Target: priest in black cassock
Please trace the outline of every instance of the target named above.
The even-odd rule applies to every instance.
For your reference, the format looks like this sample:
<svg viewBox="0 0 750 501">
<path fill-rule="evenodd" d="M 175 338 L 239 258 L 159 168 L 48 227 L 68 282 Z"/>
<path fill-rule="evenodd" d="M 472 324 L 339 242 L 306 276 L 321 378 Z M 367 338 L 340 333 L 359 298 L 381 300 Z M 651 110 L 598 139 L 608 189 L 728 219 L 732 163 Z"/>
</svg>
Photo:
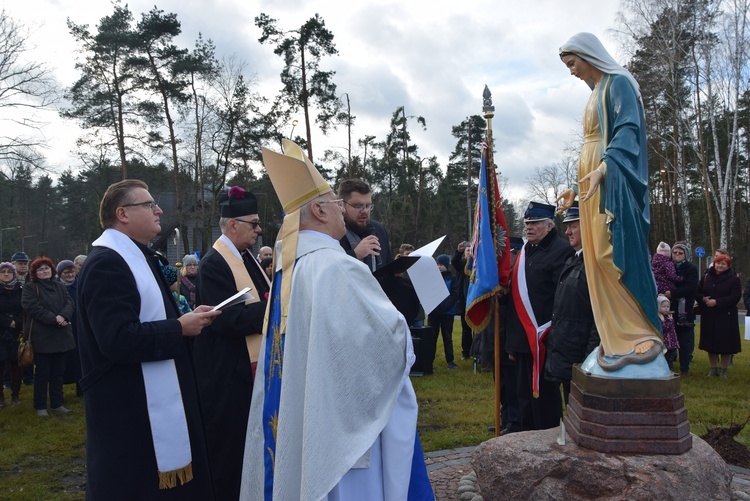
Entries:
<svg viewBox="0 0 750 501">
<path fill-rule="evenodd" d="M 104 194 L 100 207 L 100 222 L 105 231 L 96 241 L 78 277 L 77 323 L 83 377 L 80 382 L 84 395 L 86 423 L 86 499 L 91 500 L 212 500 L 213 495 L 192 357 L 192 339 L 221 312 L 210 312 L 211 306 L 200 306 L 193 312 L 181 316 L 160 269 L 163 259 L 146 245 L 159 233 L 161 210 L 142 181 L 129 179 L 111 185 Z"/>
<path fill-rule="evenodd" d="M 252 247 L 261 231 L 256 198 L 252 193 L 239 187 L 233 187 L 220 200 L 221 217 L 219 222 L 222 233 L 202 260 L 199 272 L 198 304 L 217 304 L 246 287 L 250 287 L 251 301 L 225 308 L 223 313 L 196 341 L 194 356 L 210 463 L 212 472 L 215 498 L 223 500 L 237 500 L 239 496 L 245 438 L 253 385 L 254 367 L 257 362 L 264 316 L 270 285 L 266 275 L 252 254 Z"/>
</svg>

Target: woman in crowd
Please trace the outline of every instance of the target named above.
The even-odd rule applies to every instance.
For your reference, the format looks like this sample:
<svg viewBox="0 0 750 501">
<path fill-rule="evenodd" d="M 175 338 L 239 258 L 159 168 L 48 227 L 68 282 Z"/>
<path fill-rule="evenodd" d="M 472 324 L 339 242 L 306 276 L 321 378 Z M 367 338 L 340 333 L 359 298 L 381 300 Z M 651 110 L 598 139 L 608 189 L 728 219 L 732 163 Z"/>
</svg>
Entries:
<svg viewBox="0 0 750 501">
<path fill-rule="evenodd" d="M 270 282 L 271 281 L 273 280 L 273 259 L 271 258 L 264 258 L 260 263 L 261 268 L 263 269 L 267 276 Z"/>
<path fill-rule="evenodd" d="M 30 281 L 23 287 L 22 305 L 26 314 L 25 337 L 30 336 L 35 355 L 34 406 L 38 416 L 48 416 L 47 405 L 48 392 L 51 410 L 61 414 L 71 413 L 63 404 L 63 378 L 65 370 L 66 353 L 75 347 L 71 323 L 74 306 L 65 286 L 54 280 L 56 273 L 56 268 L 50 259 L 43 257 L 34 260 L 30 267 Z"/>
<path fill-rule="evenodd" d="M 741 351 L 737 304 L 740 300 L 742 293 L 740 280 L 731 268 L 731 259 L 726 255 L 719 255 L 714 258 L 713 265 L 700 281 L 695 297 L 700 309 L 701 316 L 700 327 L 700 339 L 699 348 L 707 352 L 711 368 L 707 377 L 727 377 L 727 370 L 731 356 Z"/>
<path fill-rule="evenodd" d="M 180 270 L 180 294 L 186 298 L 189 306 L 191 309 L 195 309 L 198 285 L 198 276 L 199 260 L 197 256 L 193 254 L 184 255 L 182 262 L 182 266 Z"/>
<path fill-rule="evenodd" d="M 20 403 L 19 395 L 21 384 L 21 370 L 18 365 L 17 354 L 19 344 L 18 338 L 23 326 L 23 311 L 21 303 L 22 288 L 17 279 L 17 273 L 14 265 L 8 262 L 2 262 L 0 266 L 0 374 L 5 374 L 5 367 L 10 367 L 11 385 L 11 405 L 15 406 Z M 2 387 L 0 384 L 0 408 L 5 407 L 6 404 Z"/>
<path fill-rule="evenodd" d="M 75 306 L 77 291 L 77 269 L 75 261 L 67 260 L 61 260 L 57 266 L 57 271 L 58 281 L 65 287 L 73 302 L 74 311 L 73 315 L 75 315 Z M 82 397 L 82 392 L 79 383 L 82 377 L 82 372 L 79 352 L 77 349 L 69 350 L 66 356 L 64 379 L 64 384 L 76 384 L 76 394 Z M 78 343 L 78 335 L 75 322 L 71 322 L 73 335 L 76 347 Z"/>
</svg>

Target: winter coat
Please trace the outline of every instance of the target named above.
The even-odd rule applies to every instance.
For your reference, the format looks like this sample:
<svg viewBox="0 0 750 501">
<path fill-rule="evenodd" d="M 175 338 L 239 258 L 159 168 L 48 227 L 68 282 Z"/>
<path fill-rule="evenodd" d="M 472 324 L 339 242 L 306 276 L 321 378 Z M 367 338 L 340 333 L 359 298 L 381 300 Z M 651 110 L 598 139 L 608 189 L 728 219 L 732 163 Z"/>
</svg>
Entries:
<svg viewBox="0 0 750 501">
<path fill-rule="evenodd" d="M 68 351 L 76 347 L 73 335 L 71 322 L 74 311 L 73 301 L 64 285 L 52 280 L 43 280 L 34 282 L 30 281 L 23 286 L 22 305 L 26 314 L 25 337 L 29 335 L 31 329 L 31 340 L 35 352 L 44 353 L 60 353 Z M 63 327 L 59 326 L 56 320 L 57 314 L 69 321 L 67 325 Z"/>
<path fill-rule="evenodd" d="M 430 314 L 452 315 L 450 316 L 456 315 L 456 302 L 458 298 L 459 291 L 458 290 L 458 281 L 454 275 L 449 271 L 442 272 L 442 276 L 450 295 L 444 299 Z"/>
<path fill-rule="evenodd" d="M 700 308 L 701 317 L 700 326 L 700 339 L 699 348 L 709 353 L 720 354 L 733 354 L 741 351 L 741 346 L 737 305 L 741 298 L 741 283 L 735 272 L 730 268 L 718 275 L 712 267 L 701 280 L 695 296 Z M 703 297 L 709 297 L 716 300 L 716 306 L 710 307 L 704 304 Z"/>
<path fill-rule="evenodd" d="M 682 328 L 692 329 L 695 318 L 694 308 L 695 300 L 695 293 L 699 282 L 697 266 L 689 261 L 685 261 L 676 264 L 676 270 L 678 275 L 683 277 L 683 281 L 670 290 L 671 300 L 670 310 L 674 312 L 676 326 L 679 331 Z M 682 298 L 683 306 L 684 315 L 680 315 L 680 304 Z"/>
<path fill-rule="evenodd" d="M 23 311 L 21 303 L 22 288 L 20 283 L 16 282 L 15 286 L 10 289 L 0 286 L 0 361 L 12 361 L 17 360 L 18 338 L 22 330 L 23 322 Z M 14 327 L 10 328 L 11 322 L 15 322 Z"/>
<path fill-rule="evenodd" d="M 584 262 L 582 253 L 569 257 L 560 276 L 554 301 L 551 330 L 546 341 L 547 352 L 545 366 L 545 378 L 557 382 L 570 381 L 572 377 L 572 366 L 577 363 L 582 363 L 588 355 L 599 345 L 600 341 L 592 310 Z"/>
<path fill-rule="evenodd" d="M 542 325 L 551 320 L 555 294 L 560 275 L 565 265 L 567 258 L 575 252 L 566 239 L 561 238 L 554 228 L 538 245 L 525 244 L 526 254 L 525 261 L 526 283 L 530 300 L 538 325 Z M 508 302 L 506 336 L 506 349 L 509 354 L 530 354 L 531 352 L 527 336 L 516 311 L 512 294 Z"/>
<path fill-rule="evenodd" d="M 683 277 L 677 273 L 675 265 L 670 257 L 655 253 L 652 258 L 651 265 L 657 287 L 657 292 L 660 294 L 673 289 L 678 283 L 682 283 Z"/>
</svg>

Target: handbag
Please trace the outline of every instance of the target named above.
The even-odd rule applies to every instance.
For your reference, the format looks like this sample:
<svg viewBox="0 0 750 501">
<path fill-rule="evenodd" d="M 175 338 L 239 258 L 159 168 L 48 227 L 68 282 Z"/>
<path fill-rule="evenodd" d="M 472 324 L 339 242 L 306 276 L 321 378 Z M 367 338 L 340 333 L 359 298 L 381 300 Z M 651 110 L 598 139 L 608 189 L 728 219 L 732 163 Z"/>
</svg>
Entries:
<svg viewBox="0 0 750 501">
<path fill-rule="evenodd" d="M 34 359 L 34 350 L 31 341 L 31 335 L 33 327 L 33 319 L 32 317 L 28 331 L 25 340 L 22 335 L 19 339 L 19 345 L 17 354 L 18 360 L 18 366 L 21 368 L 25 368 L 31 365 Z M 37 296 L 39 296 L 39 288 L 37 285 L 36 290 Z"/>
<path fill-rule="evenodd" d="M 31 333 L 33 326 L 33 319 L 32 319 L 29 330 L 27 338 L 25 340 L 22 336 L 19 340 L 19 345 L 17 354 L 18 358 L 18 366 L 21 368 L 25 368 L 29 366 L 33 363 L 34 357 L 34 351 L 33 347 L 31 343 Z"/>
</svg>

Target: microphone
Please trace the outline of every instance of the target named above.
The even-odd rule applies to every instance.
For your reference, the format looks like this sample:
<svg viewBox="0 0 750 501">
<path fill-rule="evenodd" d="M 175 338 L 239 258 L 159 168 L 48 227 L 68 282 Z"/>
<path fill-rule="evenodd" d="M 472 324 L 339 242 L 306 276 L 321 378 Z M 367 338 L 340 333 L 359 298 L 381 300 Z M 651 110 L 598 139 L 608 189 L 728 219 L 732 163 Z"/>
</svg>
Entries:
<svg viewBox="0 0 750 501">
<path fill-rule="evenodd" d="M 379 255 L 377 256 L 371 253 L 371 270 L 373 273 L 382 265 L 382 261 Z M 371 221 L 368 220 L 368 225 L 367 223 L 366 230 L 367 236 L 371 235 L 375 235 L 375 228 Z"/>
</svg>

